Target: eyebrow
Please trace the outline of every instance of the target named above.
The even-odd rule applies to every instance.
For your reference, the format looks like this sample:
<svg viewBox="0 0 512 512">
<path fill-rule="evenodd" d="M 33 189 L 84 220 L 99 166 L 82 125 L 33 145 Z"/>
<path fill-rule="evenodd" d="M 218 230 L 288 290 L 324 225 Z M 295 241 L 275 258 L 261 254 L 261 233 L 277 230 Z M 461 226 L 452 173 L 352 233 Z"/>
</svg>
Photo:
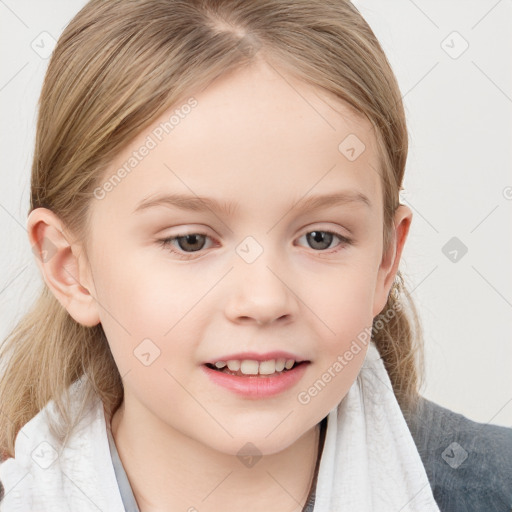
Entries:
<svg viewBox="0 0 512 512">
<path fill-rule="evenodd" d="M 137 214 L 155 207 L 161 206 L 178 208 L 184 210 L 202 212 L 209 210 L 229 216 L 237 212 L 240 204 L 221 201 L 208 197 L 192 196 L 184 194 L 163 194 L 156 196 L 151 196 L 141 201 L 132 212 Z M 368 197 L 359 191 L 350 190 L 340 192 L 322 195 L 316 195 L 307 197 L 293 204 L 289 209 L 296 209 L 300 211 L 315 211 L 324 208 L 354 203 L 363 205 L 371 209 L 372 204 Z"/>
</svg>

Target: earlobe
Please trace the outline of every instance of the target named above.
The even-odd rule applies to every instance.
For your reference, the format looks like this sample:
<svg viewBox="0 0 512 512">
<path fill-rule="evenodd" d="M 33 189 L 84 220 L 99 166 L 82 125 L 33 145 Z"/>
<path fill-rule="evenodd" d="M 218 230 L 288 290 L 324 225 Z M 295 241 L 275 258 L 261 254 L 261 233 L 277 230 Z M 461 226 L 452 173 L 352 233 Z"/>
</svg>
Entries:
<svg viewBox="0 0 512 512">
<path fill-rule="evenodd" d="M 413 215 L 411 209 L 404 205 L 399 205 L 395 213 L 393 231 L 391 234 L 391 241 L 388 249 L 383 255 L 377 278 L 376 288 L 374 298 L 373 317 L 382 312 L 385 306 L 398 269 L 402 253 L 408 234 Z"/>
<path fill-rule="evenodd" d="M 64 232 L 63 222 L 50 210 L 46 208 L 36 208 L 29 215 L 27 225 L 29 240 L 37 264 L 45 282 L 59 302 L 78 323 L 87 326 L 97 325 L 100 321 L 97 302 L 92 294 L 95 290 L 87 283 L 82 284 L 80 278 L 80 263 L 77 254 L 79 249 L 70 242 Z"/>
</svg>

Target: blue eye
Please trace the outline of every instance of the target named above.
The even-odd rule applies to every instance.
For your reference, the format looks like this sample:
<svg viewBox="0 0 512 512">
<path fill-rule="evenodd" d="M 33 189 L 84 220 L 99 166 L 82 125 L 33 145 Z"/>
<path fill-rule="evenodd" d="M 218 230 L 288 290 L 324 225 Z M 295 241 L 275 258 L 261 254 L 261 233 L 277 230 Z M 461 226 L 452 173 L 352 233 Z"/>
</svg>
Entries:
<svg viewBox="0 0 512 512">
<path fill-rule="evenodd" d="M 190 233 L 188 234 L 182 234 L 166 238 L 158 241 L 161 246 L 182 259 L 192 259 L 194 253 L 199 252 L 205 247 L 205 241 L 212 238 L 203 233 Z M 300 237 L 299 240 L 304 237 L 316 252 L 331 254 L 340 251 L 344 247 L 353 243 L 352 240 L 336 232 L 323 230 L 316 230 L 308 232 Z M 331 245 L 335 237 L 341 241 L 336 245 L 334 250 L 327 250 Z"/>
</svg>

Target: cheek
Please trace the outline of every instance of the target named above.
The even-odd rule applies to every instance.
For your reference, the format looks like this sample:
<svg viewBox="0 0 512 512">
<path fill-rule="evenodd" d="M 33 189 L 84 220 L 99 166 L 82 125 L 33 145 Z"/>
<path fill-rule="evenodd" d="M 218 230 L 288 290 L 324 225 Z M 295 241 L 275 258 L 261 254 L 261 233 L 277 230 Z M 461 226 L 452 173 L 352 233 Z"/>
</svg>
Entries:
<svg viewBox="0 0 512 512">
<path fill-rule="evenodd" d="M 343 398 L 352 386 L 363 364 L 371 336 L 372 316 L 372 303 L 374 287 L 374 274 L 370 266 L 360 267 L 357 272 L 353 266 L 349 270 L 345 269 L 331 274 L 329 279 L 322 279 L 323 286 L 315 286 L 307 296 L 307 303 L 314 305 L 311 320 L 317 326 L 315 330 L 320 333 L 317 350 L 317 360 L 307 381 L 298 397 L 299 403 L 306 404 L 307 409 L 312 408 L 325 414 Z"/>
<path fill-rule="evenodd" d="M 153 261 L 150 265 L 140 257 L 133 256 L 115 263 L 104 260 L 102 268 L 98 270 L 96 278 L 101 305 L 100 310 L 101 322 L 121 375 L 129 370 L 140 371 L 140 365 L 151 361 L 152 374 L 164 368 L 174 369 L 176 365 L 176 354 L 193 354 L 198 332 L 201 328 L 201 314 L 207 301 L 201 300 L 207 293 L 213 284 L 207 280 L 199 280 L 196 272 L 186 272 L 183 266 L 172 266 L 164 261 Z"/>
<path fill-rule="evenodd" d="M 180 308 L 180 299 L 173 290 L 173 286 L 167 286 L 158 274 L 140 262 L 127 258 L 121 258 L 114 262 L 104 259 L 95 274 L 95 279 L 101 322 L 110 344 L 115 357 L 117 351 L 121 359 L 124 354 L 130 354 L 141 341 L 147 338 L 154 339 L 161 337 L 175 322 L 174 318 L 176 310 Z"/>
<path fill-rule="evenodd" d="M 104 306 L 109 311 L 110 315 L 104 311 L 103 315 L 109 321 L 108 316 L 113 317 L 126 328 L 129 332 L 133 331 L 143 335 L 157 334 L 160 336 L 174 324 L 178 318 L 186 313 L 186 307 L 196 294 L 193 287 L 179 268 L 172 269 L 163 262 L 148 262 L 145 258 L 132 256 L 115 262 L 105 261 L 99 272 L 99 291 L 98 295 Z"/>
<path fill-rule="evenodd" d="M 325 340 L 332 340 L 333 345 L 339 344 L 341 340 L 349 340 L 372 322 L 372 311 L 376 272 L 371 266 L 361 263 L 356 266 L 352 265 L 338 268 L 320 277 L 320 275 L 309 283 L 305 301 L 314 315 L 324 324 Z"/>
</svg>

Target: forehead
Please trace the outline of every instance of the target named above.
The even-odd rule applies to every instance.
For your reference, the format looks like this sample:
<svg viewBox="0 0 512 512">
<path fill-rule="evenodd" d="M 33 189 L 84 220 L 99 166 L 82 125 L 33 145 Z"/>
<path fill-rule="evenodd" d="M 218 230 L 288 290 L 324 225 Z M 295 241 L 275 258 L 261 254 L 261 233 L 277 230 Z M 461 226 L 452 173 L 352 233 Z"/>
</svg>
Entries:
<svg viewBox="0 0 512 512">
<path fill-rule="evenodd" d="M 224 75 L 202 90 L 197 92 L 171 108 L 140 133 L 113 161 L 104 178 L 103 184 L 120 169 L 124 168 L 123 178 L 112 187 L 102 205 L 123 209 L 125 214 L 132 211 L 141 199 L 161 191 L 208 196 L 241 203 L 249 208 L 261 208 L 263 203 L 284 201 L 288 205 L 290 198 L 299 199 L 311 194 L 327 193 L 344 188 L 356 189 L 371 198 L 375 208 L 381 208 L 378 152 L 374 133 L 370 121 L 354 113 L 348 105 L 324 90 L 307 84 L 264 62 L 259 62 L 253 66 Z"/>
</svg>

